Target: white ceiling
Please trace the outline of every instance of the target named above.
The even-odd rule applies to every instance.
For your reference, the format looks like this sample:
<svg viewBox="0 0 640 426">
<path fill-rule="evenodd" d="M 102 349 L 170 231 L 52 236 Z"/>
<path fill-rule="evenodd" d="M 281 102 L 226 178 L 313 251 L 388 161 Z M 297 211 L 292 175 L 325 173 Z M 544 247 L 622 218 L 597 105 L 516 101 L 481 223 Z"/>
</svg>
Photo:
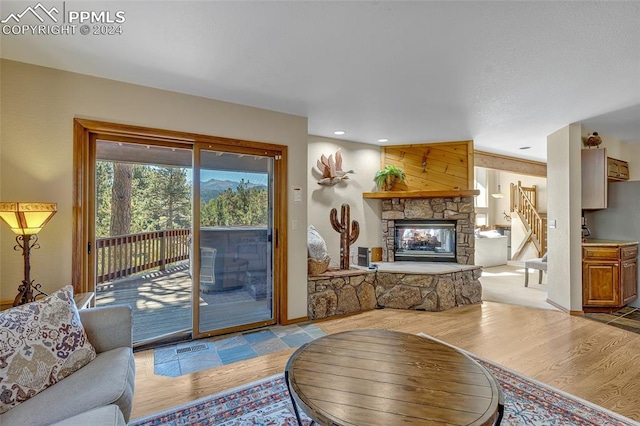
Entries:
<svg viewBox="0 0 640 426">
<path fill-rule="evenodd" d="M 122 35 L 22 36 L 2 35 L 0 54 L 4 58 L 309 117 L 309 134 L 333 137 L 336 129 L 347 130 L 342 139 L 377 144 L 378 138 L 390 138 L 389 144 L 399 144 L 473 139 L 477 149 L 538 160 L 546 159 L 546 135 L 576 121 L 593 130 L 627 141 L 640 142 L 640 1 L 613 2 L 459 1 L 297 2 L 194 2 L 190 1 L 118 2 L 44 2 L 45 7 L 57 6 L 61 10 L 125 11 Z M 0 2 L 0 19 L 37 2 Z M 21 24 L 34 17 L 24 16 Z"/>
</svg>

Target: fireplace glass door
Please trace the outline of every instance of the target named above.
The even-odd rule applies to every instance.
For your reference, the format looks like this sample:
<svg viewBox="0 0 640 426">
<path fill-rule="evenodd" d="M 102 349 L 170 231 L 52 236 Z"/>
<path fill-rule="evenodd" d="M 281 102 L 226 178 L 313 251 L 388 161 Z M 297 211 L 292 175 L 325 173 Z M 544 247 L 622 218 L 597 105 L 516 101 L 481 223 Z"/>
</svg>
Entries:
<svg viewBox="0 0 640 426">
<path fill-rule="evenodd" d="M 456 225 L 455 221 L 396 221 L 395 226 L 395 261 L 435 261 L 456 262 Z"/>
</svg>

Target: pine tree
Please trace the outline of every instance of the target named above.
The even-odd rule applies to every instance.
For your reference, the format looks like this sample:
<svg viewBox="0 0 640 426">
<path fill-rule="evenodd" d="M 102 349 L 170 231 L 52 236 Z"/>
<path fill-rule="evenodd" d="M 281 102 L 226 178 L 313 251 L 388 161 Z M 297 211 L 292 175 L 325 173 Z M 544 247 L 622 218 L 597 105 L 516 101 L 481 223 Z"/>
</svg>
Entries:
<svg viewBox="0 0 640 426">
<path fill-rule="evenodd" d="M 131 198 L 133 171 L 133 165 L 125 163 L 114 163 L 114 176 L 112 189 L 111 204 L 110 236 L 115 236 L 129 234 L 131 227 Z"/>
</svg>

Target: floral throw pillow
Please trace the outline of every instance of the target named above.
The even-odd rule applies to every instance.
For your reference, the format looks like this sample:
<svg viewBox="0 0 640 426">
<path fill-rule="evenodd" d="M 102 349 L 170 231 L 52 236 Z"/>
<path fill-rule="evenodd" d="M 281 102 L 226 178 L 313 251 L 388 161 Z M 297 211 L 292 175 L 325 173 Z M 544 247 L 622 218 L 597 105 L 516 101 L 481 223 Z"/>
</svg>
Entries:
<svg viewBox="0 0 640 426">
<path fill-rule="evenodd" d="M 67 286 L 42 299 L 0 312 L 0 415 L 73 373 L 97 357 L 95 350 L 88 340 L 73 299 L 73 286 Z"/>
</svg>

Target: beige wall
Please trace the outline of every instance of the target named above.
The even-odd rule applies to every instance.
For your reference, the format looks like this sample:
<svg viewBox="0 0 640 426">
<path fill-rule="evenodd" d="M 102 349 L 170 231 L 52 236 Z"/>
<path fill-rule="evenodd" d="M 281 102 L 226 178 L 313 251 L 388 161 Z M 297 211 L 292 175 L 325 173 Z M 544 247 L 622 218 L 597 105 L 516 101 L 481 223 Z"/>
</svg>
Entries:
<svg viewBox="0 0 640 426">
<path fill-rule="evenodd" d="M 556 220 L 556 228 L 548 227 L 548 254 L 549 258 L 547 291 L 549 300 L 569 310 L 582 311 L 581 240 L 580 218 L 581 212 L 581 160 L 580 151 L 582 145 L 580 124 L 572 124 L 557 131 L 547 137 L 547 209 L 549 221 Z"/>
<path fill-rule="evenodd" d="M 631 181 L 640 181 L 640 143 L 621 143 L 621 151 L 622 155 L 620 159 L 622 159 L 629 162 L 630 178 Z"/>
<path fill-rule="evenodd" d="M 71 278 L 72 184 L 73 150 L 72 146 L 73 118 L 78 117 L 143 126 L 281 144 L 289 146 L 289 221 L 306 222 L 307 199 L 293 203 L 290 187 L 298 186 L 306 193 L 307 173 L 306 162 L 296 160 L 307 157 L 307 118 L 300 117 L 234 104 L 19 63 L 3 60 L 0 64 L 1 75 L 0 98 L 2 116 L 0 123 L 0 192 L 3 201 L 45 201 L 58 203 L 58 212 L 40 235 L 41 249 L 34 251 L 32 258 L 32 277 L 43 284 L 44 291 L 50 292 L 69 283 Z M 306 317 L 306 227 L 296 230 L 289 230 L 288 304 L 289 318 Z M 0 228 L 0 300 L 12 300 L 22 276 L 22 257 L 13 250 L 12 235 L 6 226 Z"/>
<path fill-rule="evenodd" d="M 329 221 L 329 213 L 332 208 L 337 208 L 339 217 L 341 203 L 348 203 L 351 208 L 351 220 L 358 220 L 360 227 L 360 236 L 351 248 L 381 246 L 382 241 L 381 216 L 381 200 L 362 199 L 362 193 L 376 190 L 373 177 L 380 167 L 380 150 L 378 146 L 371 145 L 315 136 L 308 136 L 308 160 L 307 171 L 309 196 L 308 209 L 308 223 L 314 226 L 326 241 L 332 266 L 339 266 L 340 259 L 339 255 L 340 243 L 339 235 L 332 227 Z M 343 166 L 344 171 L 352 169 L 356 172 L 350 175 L 349 179 L 332 186 L 324 186 L 317 184 L 320 174 L 316 166 L 316 161 L 323 155 L 328 156 L 335 153 L 338 148 L 342 148 Z"/>
</svg>

